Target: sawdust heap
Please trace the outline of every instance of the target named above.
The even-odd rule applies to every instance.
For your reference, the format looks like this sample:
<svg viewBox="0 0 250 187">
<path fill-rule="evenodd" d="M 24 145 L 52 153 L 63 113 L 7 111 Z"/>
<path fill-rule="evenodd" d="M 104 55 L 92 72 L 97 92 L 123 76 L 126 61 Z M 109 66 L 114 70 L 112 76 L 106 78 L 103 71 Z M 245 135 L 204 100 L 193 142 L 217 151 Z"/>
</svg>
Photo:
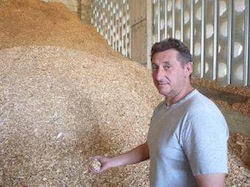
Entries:
<svg viewBox="0 0 250 187">
<path fill-rule="evenodd" d="M 87 53 L 55 47 L 19 47 L 0 51 L 1 87 L 1 99 L 0 106 L 2 110 L 0 125 L 0 169 L 0 186 L 17 186 L 23 183 L 29 186 L 59 186 L 65 184 L 69 186 L 100 186 L 106 182 L 109 186 L 131 186 L 131 182 L 135 180 L 137 184 L 148 184 L 147 176 L 148 172 L 147 163 L 142 164 L 134 168 L 118 169 L 99 176 L 92 176 L 86 172 L 86 167 L 91 156 L 98 154 L 108 154 L 113 155 L 132 148 L 145 140 L 153 107 L 159 100 L 158 95 L 152 84 L 151 77 L 147 70 L 136 63 L 128 61 L 118 63 L 103 60 Z M 139 174 L 134 176 L 133 172 Z"/>
<path fill-rule="evenodd" d="M 87 51 L 93 55 L 104 57 L 108 54 L 112 57 L 118 56 L 121 58 L 120 54 L 115 52 L 110 48 L 105 40 L 99 35 L 94 27 L 90 25 L 81 23 L 77 15 L 65 7 L 62 3 L 52 2 L 47 3 L 39 0 L 8 0 L 6 1 L 0 1 L 0 49 L 18 46 L 36 45 L 59 46 Z"/>
<path fill-rule="evenodd" d="M 89 157 L 98 154 L 114 155 L 126 151 L 145 140 L 152 111 L 161 98 L 154 88 L 149 71 L 138 64 L 128 60 L 112 50 L 92 26 L 81 24 L 77 16 L 59 3 L 47 3 L 36 0 L 0 0 L 0 88 L 0 151 L 0 186 L 120 186 L 148 186 L 148 161 L 138 165 L 112 169 L 103 175 L 92 175 L 86 172 Z M 238 185 L 243 186 L 250 183 L 249 170 L 249 139 L 239 134 L 232 134 L 230 138 L 229 155 L 230 172 L 226 179 L 227 186 Z"/>
</svg>

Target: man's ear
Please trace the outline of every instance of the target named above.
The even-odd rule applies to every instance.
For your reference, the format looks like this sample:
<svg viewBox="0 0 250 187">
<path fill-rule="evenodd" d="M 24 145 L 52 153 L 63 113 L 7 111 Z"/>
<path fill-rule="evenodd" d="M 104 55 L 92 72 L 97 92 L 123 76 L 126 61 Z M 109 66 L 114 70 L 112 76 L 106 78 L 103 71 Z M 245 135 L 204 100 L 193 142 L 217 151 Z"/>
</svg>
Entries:
<svg viewBox="0 0 250 187">
<path fill-rule="evenodd" d="M 184 67 L 185 74 L 188 78 L 192 73 L 193 71 L 193 62 L 190 62 L 186 63 Z"/>
</svg>

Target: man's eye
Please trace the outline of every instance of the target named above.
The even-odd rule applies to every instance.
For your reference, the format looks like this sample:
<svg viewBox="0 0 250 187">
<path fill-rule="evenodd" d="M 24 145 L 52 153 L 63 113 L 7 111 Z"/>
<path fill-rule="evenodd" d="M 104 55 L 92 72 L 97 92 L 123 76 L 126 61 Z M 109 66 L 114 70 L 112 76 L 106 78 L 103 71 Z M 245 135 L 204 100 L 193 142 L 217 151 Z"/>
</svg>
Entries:
<svg viewBox="0 0 250 187">
<path fill-rule="evenodd" d="M 169 69 L 171 66 L 169 65 L 164 65 L 163 68 L 165 70 Z"/>
<path fill-rule="evenodd" d="M 152 65 L 152 70 L 154 71 L 158 70 L 158 66 L 154 65 Z"/>
</svg>

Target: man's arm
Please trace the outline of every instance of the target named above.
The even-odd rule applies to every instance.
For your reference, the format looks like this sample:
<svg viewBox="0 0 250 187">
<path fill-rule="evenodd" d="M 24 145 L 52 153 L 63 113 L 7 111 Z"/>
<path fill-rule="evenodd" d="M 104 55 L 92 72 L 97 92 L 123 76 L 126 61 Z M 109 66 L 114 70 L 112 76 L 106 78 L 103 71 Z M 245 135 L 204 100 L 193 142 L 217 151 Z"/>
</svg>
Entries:
<svg viewBox="0 0 250 187">
<path fill-rule="evenodd" d="M 115 167 L 123 166 L 131 164 L 135 164 L 143 161 L 149 159 L 149 151 L 148 146 L 146 141 L 144 144 L 142 144 L 135 148 L 123 154 L 110 158 L 101 156 L 97 156 L 93 157 L 93 159 L 97 159 L 100 163 L 101 161 L 101 169 L 98 171 L 93 170 L 93 168 L 90 168 L 90 170 L 94 173 L 100 173 L 108 169 Z"/>
<path fill-rule="evenodd" d="M 195 178 L 197 183 L 199 187 L 224 187 L 225 185 L 225 174 L 206 174 L 202 175 L 195 175 Z"/>
</svg>

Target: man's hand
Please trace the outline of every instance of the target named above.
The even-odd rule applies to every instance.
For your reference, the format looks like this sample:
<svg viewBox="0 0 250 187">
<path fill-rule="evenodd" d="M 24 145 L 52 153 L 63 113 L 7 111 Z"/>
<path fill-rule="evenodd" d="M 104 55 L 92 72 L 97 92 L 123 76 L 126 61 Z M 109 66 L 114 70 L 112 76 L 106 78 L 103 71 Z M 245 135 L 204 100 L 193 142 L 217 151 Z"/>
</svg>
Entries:
<svg viewBox="0 0 250 187">
<path fill-rule="evenodd" d="M 92 158 L 91 158 L 88 169 L 89 169 L 90 172 L 95 173 L 100 173 L 105 171 L 110 168 L 111 168 L 110 163 L 109 165 L 110 159 L 110 158 L 102 156 L 98 156 L 100 155 L 96 156 Z"/>
</svg>

